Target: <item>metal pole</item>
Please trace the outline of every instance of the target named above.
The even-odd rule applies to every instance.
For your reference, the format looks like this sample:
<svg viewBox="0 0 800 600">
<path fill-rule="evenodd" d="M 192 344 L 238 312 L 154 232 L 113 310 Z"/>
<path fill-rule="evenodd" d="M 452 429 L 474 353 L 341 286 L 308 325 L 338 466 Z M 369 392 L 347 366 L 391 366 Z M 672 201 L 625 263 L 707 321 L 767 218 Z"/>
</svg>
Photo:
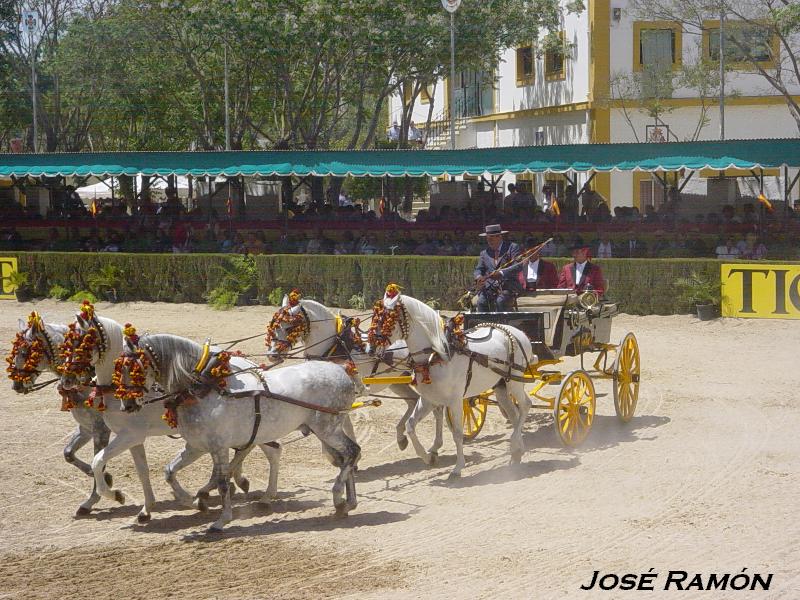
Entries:
<svg viewBox="0 0 800 600">
<path fill-rule="evenodd" d="M 451 149 L 455 150 L 456 146 L 455 137 L 455 101 L 454 97 L 455 83 L 455 33 L 454 12 L 450 12 L 450 27 L 451 49 L 451 69 L 449 86 L 450 122 L 450 133 Z"/>
<path fill-rule="evenodd" d="M 33 152 L 37 153 L 38 129 L 37 109 L 36 86 L 35 54 L 35 49 L 33 37 L 33 32 L 29 30 L 29 35 L 31 50 L 31 78 L 32 100 L 33 135 Z"/>
<path fill-rule="evenodd" d="M 719 44 L 719 63 L 720 85 L 719 105 L 720 115 L 719 136 L 721 140 L 725 140 L 725 54 L 724 31 L 725 9 L 724 1 L 720 3 Z"/>
<path fill-rule="evenodd" d="M 227 152 L 231 150 L 230 124 L 229 113 L 229 84 L 228 77 L 229 79 L 227 52 L 227 41 L 224 47 L 224 100 L 225 122 L 225 148 Z"/>
</svg>

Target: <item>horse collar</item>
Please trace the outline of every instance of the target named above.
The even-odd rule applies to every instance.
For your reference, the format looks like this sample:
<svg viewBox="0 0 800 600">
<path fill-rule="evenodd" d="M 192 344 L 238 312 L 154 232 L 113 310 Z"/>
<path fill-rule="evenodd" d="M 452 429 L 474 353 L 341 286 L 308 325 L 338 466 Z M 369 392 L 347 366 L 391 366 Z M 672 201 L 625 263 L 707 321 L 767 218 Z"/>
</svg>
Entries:
<svg viewBox="0 0 800 600">
<path fill-rule="evenodd" d="M 92 316 L 91 324 L 97 329 L 99 335 L 98 352 L 101 359 L 106 352 L 108 347 L 108 337 L 104 327 L 96 316 Z"/>
</svg>

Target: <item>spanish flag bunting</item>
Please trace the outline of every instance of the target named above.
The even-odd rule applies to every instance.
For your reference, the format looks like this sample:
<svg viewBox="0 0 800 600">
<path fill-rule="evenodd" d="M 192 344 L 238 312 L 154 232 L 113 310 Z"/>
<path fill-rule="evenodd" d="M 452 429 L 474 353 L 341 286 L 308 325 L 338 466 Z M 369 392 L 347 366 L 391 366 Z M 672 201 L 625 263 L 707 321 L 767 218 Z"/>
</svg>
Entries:
<svg viewBox="0 0 800 600">
<path fill-rule="evenodd" d="M 226 205 L 227 213 L 229 217 L 232 216 L 233 210 L 232 199 L 229 197 L 227 200 Z"/>
<path fill-rule="evenodd" d="M 759 194 L 758 198 L 759 202 L 763 205 L 768 212 L 772 213 L 774 209 L 773 205 L 771 203 L 767 197 L 762 193 L 763 194 Z"/>
<path fill-rule="evenodd" d="M 557 198 L 555 196 L 553 197 L 552 206 L 553 214 L 556 216 L 560 216 L 560 206 L 559 206 Z"/>
<path fill-rule="evenodd" d="M 383 216 L 385 212 L 385 200 L 382 196 L 380 199 L 379 208 L 379 216 Z"/>
<path fill-rule="evenodd" d="M 90 211 L 93 217 L 96 217 L 98 212 L 98 207 L 97 200 L 93 199 L 91 204 Z"/>
</svg>

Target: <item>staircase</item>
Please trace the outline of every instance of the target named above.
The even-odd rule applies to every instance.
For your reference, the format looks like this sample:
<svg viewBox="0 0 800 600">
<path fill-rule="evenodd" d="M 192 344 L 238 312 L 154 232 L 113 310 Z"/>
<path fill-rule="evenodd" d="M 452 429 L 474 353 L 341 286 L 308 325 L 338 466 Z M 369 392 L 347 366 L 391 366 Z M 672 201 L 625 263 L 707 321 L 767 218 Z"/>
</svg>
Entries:
<svg viewBox="0 0 800 600">
<path fill-rule="evenodd" d="M 450 149 L 450 129 L 449 110 L 444 110 L 435 117 L 431 122 L 425 137 L 426 142 L 425 147 L 426 150 L 446 150 Z M 455 133 L 457 141 L 461 132 L 467 128 L 467 119 L 463 117 L 458 117 L 455 121 Z"/>
</svg>

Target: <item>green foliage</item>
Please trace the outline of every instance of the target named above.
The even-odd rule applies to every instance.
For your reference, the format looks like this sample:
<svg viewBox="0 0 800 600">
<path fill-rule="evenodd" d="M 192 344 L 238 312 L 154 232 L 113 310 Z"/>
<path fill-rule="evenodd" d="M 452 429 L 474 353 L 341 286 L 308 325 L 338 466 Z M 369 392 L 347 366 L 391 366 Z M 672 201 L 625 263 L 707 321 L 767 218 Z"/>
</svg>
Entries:
<svg viewBox="0 0 800 600">
<path fill-rule="evenodd" d="M 18 271 L 12 271 L 6 278 L 9 285 L 15 290 L 20 288 L 24 288 L 28 285 L 30 278 L 28 273 L 17 270 Z"/>
<path fill-rule="evenodd" d="M 684 307 L 688 309 L 693 308 L 698 305 L 711 304 L 718 306 L 721 300 L 721 286 L 718 278 L 713 278 L 695 271 L 691 271 L 688 276 L 680 277 L 675 280 L 675 287 L 678 292 L 677 300 Z"/>
<path fill-rule="evenodd" d="M 274 306 L 280 306 L 286 293 L 282 287 L 276 287 L 270 291 L 267 297 L 269 305 Z"/>
<path fill-rule="evenodd" d="M 367 305 L 366 300 L 362 292 L 351 296 L 348 302 L 349 307 L 353 309 L 360 310 L 365 310 Z"/>
<path fill-rule="evenodd" d="M 306 298 L 314 298 L 331 307 L 350 307 L 353 296 L 362 296 L 366 307 L 383 295 L 386 284 L 392 281 L 400 283 L 405 293 L 418 298 L 438 301 L 442 309 L 456 310 L 458 299 L 471 284 L 475 259 L 470 257 L 338 256 L 260 255 L 248 260 L 246 267 L 229 255 L 171 255 L 7 252 L 18 259 L 19 268 L 29 275 L 31 291 L 35 296 L 45 296 L 56 283 L 68 289 L 86 289 L 81 273 L 98 272 L 103 265 L 115 264 L 126 273 L 136 273 L 122 283 L 121 292 L 127 300 L 202 302 L 207 301 L 230 306 L 241 300 L 240 288 L 233 289 L 222 282 L 236 269 L 235 265 L 247 272 L 244 281 L 253 283 L 252 274 L 256 273 L 256 289 L 260 297 L 279 305 L 286 290 L 297 286 Z M 711 259 L 605 259 L 598 261 L 609 284 L 608 298 L 619 303 L 621 311 L 632 314 L 672 314 L 686 310 L 686 302 L 678 299 L 674 281 L 696 274 L 697 278 L 718 284 L 720 270 L 719 261 Z M 567 259 L 554 259 L 559 269 Z"/>
<path fill-rule="evenodd" d="M 228 310 L 232 308 L 236 305 L 239 298 L 239 293 L 235 291 L 221 287 L 217 287 L 210 291 L 207 297 L 209 305 L 216 310 Z"/>
<path fill-rule="evenodd" d="M 80 290 L 68 298 L 67 300 L 71 302 L 75 302 L 80 303 L 86 300 L 93 303 L 97 303 L 98 299 L 93 293 L 87 290 Z"/>
<path fill-rule="evenodd" d="M 63 301 L 70 297 L 72 293 L 70 290 L 58 284 L 54 284 L 48 292 L 48 297 L 52 299 Z"/>
<path fill-rule="evenodd" d="M 107 264 L 102 266 L 99 270 L 88 275 L 87 280 L 89 288 L 95 295 L 100 296 L 110 295 L 113 300 L 118 300 L 118 291 L 124 280 L 124 272 L 117 266 L 113 264 Z"/>
</svg>

